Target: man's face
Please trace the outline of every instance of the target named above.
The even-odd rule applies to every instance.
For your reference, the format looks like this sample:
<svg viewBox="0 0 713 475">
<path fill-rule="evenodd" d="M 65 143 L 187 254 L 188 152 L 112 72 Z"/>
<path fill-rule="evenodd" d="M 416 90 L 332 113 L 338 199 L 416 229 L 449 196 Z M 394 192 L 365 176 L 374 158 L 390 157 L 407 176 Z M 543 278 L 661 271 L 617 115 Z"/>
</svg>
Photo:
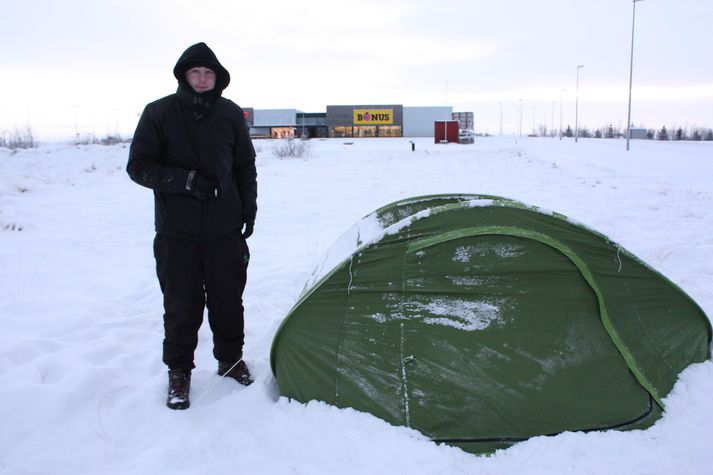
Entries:
<svg viewBox="0 0 713 475">
<path fill-rule="evenodd" d="M 206 92 L 211 90 L 215 87 L 216 75 L 211 69 L 204 67 L 195 67 L 186 71 L 186 79 L 188 83 L 193 89 L 195 92 L 200 93 Z"/>
</svg>

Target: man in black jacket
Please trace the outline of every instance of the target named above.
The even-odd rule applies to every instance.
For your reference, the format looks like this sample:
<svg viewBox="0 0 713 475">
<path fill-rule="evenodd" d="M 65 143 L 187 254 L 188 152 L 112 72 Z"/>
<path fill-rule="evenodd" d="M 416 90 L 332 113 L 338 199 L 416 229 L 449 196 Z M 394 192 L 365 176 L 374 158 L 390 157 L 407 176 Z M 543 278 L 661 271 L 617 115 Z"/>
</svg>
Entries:
<svg viewBox="0 0 713 475">
<path fill-rule="evenodd" d="M 169 369 L 168 408 L 188 409 L 191 371 L 194 367 L 194 355 L 205 306 L 213 336 L 213 353 L 218 362 L 218 375 L 232 377 L 245 386 L 253 382 L 243 358 L 244 328 L 242 296 L 245 287 L 249 253 L 246 239 L 252 234 L 257 208 L 257 189 L 255 155 L 243 110 L 233 102 L 220 96 L 230 81 L 230 75 L 205 42 L 190 47 L 181 55 L 173 71 L 178 83 L 177 92 L 147 105 L 138 123 L 130 149 L 127 171 L 132 180 L 154 191 L 156 235 L 154 245 L 157 273 L 164 300 L 164 325 L 163 360 Z"/>
</svg>

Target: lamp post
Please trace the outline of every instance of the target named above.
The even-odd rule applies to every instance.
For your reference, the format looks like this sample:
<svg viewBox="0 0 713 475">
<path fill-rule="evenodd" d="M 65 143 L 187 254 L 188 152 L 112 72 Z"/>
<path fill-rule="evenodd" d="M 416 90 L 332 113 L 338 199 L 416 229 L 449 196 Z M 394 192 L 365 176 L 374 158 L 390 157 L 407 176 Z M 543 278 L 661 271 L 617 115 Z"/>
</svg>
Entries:
<svg viewBox="0 0 713 475">
<path fill-rule="evenodd" d="M 519 99 L 520 105 L 520 109 L 518 129 L 518 133 L 519 137 L 522 137 L 522 125 L 523 105 L 523 100 L 521 99 Z"/>
<path fill-rule="evenodd" d="M 551 137 L 555 138 L 554 137 L 555 135 L 554 132 L 554 117 L 555 105 L 556 101 L 553 100 L 551 104 L 551 127 L 550 131 Z"/>
<path fill-rule="evenodd" d="M 634 40 L 635 12 L 637 2 L 643 0 L 633 0 L 632 28 L 631 47 L 629 89 L 628 109 L 627 130 L 626 151 L 629 151 L 630 146 L 631 130 L 631 104 L 632 92 L 633 70 L 633 62 Z"/>
<path fill-rule="evenodd" d="M 78 105 L 72 105 L 72 107 L 74 114 L 75 134 L 75 143 L 77 144 L 79 143 L 79 139 L 78 122 L 78 117 L 77 113 Z"/>
<path fill-rule="evenodd" d="M 575 121 L 575 142 L 578 142 L 578 100 L 579 78 L 579 70 L 585 66 L 583 65 L 578 65 L 577 68 L 577 75 L 576 96 Z"/>
<path fill-rule="evenodd" d="M 502 135 L 502 102 L 499 102 L 499 135 Z"/>
<path fill-rule="evenodd" d="M 560 113 L 559 134 L 559 140 L 562 140 L 562 130 L 563 120 L 562 122 L 563 116 L 563 94 L 566 89 L 562 88 L 560 92 L 561 92 L 560 103 Z"/>
<path fill-rule="evenodd" d="M 444 107 L 445 111 L 444 132 L 444 136 L 445 142 L 447 145 L 448 141 L 448 120 L 447 103 L 448 85 L 448 81 L 445 81 L 445 92 Z"/>
</svg>

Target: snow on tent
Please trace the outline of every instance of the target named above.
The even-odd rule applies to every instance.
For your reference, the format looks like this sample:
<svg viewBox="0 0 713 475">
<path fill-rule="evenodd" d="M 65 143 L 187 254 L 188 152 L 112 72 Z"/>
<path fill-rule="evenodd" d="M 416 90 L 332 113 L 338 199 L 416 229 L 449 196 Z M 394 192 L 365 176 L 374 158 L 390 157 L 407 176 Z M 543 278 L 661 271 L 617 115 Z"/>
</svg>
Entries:
<svg viewBox="0 0 713 475">
<path fill-rule="evenodd" d="M 704 313 L 680 288 L 604 236 L 557 214 L 499 197 L 476 195 L 435 195 L 395 202 L 365 217 L 335 244 L 278 330 L 271 350 L 271 364 L 282 395 L 301 401 L 317 400 L 370 413 L 391 423 L 415 428 L 435 441 L 448 443 L 475 453 L 488 452 L 534 436 L 573 431 L 644 428 L 653 424 L 664 410 L 662 399 L 669 393 L 683 368 L 708 358 L 712 326 Z"/>
</svg>

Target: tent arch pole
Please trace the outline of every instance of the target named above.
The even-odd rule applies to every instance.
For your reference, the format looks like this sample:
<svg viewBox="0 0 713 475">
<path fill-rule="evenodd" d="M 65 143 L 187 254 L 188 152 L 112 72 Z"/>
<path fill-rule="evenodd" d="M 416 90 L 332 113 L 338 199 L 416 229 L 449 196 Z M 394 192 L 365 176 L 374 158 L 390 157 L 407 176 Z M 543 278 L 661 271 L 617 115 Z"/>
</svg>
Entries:
<svg viewBox="0 0 713 475">
<path fill-rule="evenodd" d="M 625 363 L 640 385 L 646 390 L 661 409 L 666 409 L 656 389 L 639 367 L 630 351 L 612 324 L 607 312 L 603 296 L 589 268 L 574 250 L 562 243 L 542 233 L 522 228 L 510 226 L 481 226 L 457 229 L 409 243 L 406 252 L 411 253 L 448 241 L 468 237 L 488 235 L 503 235 L 534 240 L 546 245 L 562 253 L 573 263 L 587 283 L 592 289 L 598 301 L 600 319 L 608 335 L 622 357 Z"/>
</svg>

